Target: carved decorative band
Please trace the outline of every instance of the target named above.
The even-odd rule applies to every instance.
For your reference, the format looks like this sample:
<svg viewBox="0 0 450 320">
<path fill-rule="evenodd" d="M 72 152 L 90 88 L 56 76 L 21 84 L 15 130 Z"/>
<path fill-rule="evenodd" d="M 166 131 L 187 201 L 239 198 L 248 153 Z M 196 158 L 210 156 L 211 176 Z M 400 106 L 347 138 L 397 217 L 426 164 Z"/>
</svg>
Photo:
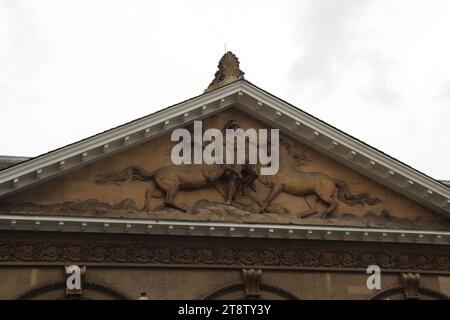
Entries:
<svg viewBox="0 0 450 320">
<path fill-rule="evenodd" d="M 232 243 L 227 246 L 216 244 L 204 244 L 145 242 L 115 242 L 69 241 L 0 241 L 0 264 L 52 263 L 103 264 L 193 265 L 214 266 L 212 265 L 250 267 L 256 266 L 263 267 L 308 268 L 364 269 L 369 265 L 374 264 L 379 265 L 382 269 L 395 270 L 414 270 L 450 272 L 450 252 L 441 250 L 431 251 L 424 248 L 420 250 L 416 247 L 410 249 L 386 248 L 335 248 L 287 246 L 280 247 L 262 246 L 240 246 Z"/>
</svg>

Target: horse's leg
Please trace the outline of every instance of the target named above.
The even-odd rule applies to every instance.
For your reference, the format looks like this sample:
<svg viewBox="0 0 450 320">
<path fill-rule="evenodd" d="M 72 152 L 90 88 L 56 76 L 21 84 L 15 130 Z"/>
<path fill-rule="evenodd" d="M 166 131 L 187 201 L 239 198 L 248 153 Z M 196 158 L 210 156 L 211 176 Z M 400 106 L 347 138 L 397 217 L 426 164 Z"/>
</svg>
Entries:
<svg viewBox="0 0 450 320">
<path fill-rule="evenodd" d="M 323 213 L 323 215 L 322 217 L 326 219 L 329 215 L 332 212 L 337 208 L 338 204 L 338 202 L 334 200 L 331 196 L 329 196 L 321 194 L 317 194 L 320 199 L 324 202 L 330 205 L 328 207 Z"/>
<path fill-rule="evenodd" d="M 174 208 L 186 212 L 189 210 L 184 206 L 180 205 L 175 202 L 174 198 L 177 192 L 178 192 L 179 186 L 178 184 L 174 184 L 164 190 L 166 192 L 166 196 L 163 203 Z"/>
<path fill-rule="evenodd" d="M 178 178 L 175 176 L 170 174 L 166 175 L 157 174 L 154 178 L 156 184 L 159 189 L 155 190 L 160 190 L 164 192 L 165 196 L 163 202 L 166 205 L 182 211 L 186 212 L 189 210 L 185 207 L 177 204 L 174 199 L 179 189 L 180 185 Z"/>
<path fill-rule="evenodd" d="M 252 191 L 256 193 L 257 192 L 256 189 L 255 182 L 257 177 L 255 176 L 246 176 L 243 178 L 242 187 L 242 194 L 248 196 L 250 192 L 248 189 L 250 188 Z"/>
<path fill-rule="evenodd" d="M 151 203 L 152 191 L 148 189 L 146 189 L 145 194 L 145 199 L 144 210 L 150 210 L 151 206 Z"/>
<path fill-rule="evenodd" d="M 168 195 L 164 201 L 165 204 L 172 207 L 176 209 L 178 209 L 184 212 L 188 212 L 190 210 L 186 206 L 178 204 L 173 199 L 176 193 L 170 192 L 168 192 L 167 195 Z"/>
<path fill-rule="evenodd" d="M 144 210 L 150 210 L 151 208 L 151 202 L 152 198 L 161 198 L 165 197 L 166 192 L 160 188 L 158 184 L 156 184 L 154 189 L 146 189 L 145 194 L 145 199 Z"/>
<path fill-rule="evenodd" d="M 234 175 L 231 175 L 230 179 L 227 186 L 226 199 L 224 203 L 224 204 L 229 205 L 231 205 L 231 201 L 232 201 L 236 191 L 237 183 L 238 178 Z"/>
<path fill-rule="evenodd" d="M 311 196 L 307 196 L 309 195 L 305 196 L 305 200 L 310 209 L 310 210 L 303 213 L 301 213 L 300 217 L 303 218 L 304 218 L 308 217 L 317 213 L 316 205 L 316 201 L 315 199 L 313 204 L 311 204 L 309 199 L 310 199 Z"/>
<path fill-rule="evenodd" d="M 283 185 L 279 184 L 274 184 L 276 185 L 273 185 L 269 194 L 267 198 L 263 203 L 260 209 L 260 213 L 263 213 L 267 207 L 283 189 Z"/>
<path fill-rule="evenodd" d="M 242 178 L 242 169 L 240 165 L 236 165 L 238 166 L 236 167 L 232 165 L 223 165 L 225 166 L 224 168 L 237 175 L 239 177 L 237 178 Z"/>
</svg>

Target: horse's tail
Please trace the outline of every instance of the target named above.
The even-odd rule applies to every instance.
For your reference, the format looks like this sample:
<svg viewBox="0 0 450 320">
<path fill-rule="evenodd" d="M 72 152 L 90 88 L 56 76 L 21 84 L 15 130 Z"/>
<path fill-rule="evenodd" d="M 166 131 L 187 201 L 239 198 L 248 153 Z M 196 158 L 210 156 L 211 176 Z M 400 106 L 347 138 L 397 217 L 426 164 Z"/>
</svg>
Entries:
<svg viewBox="0 0 450 320">
<path fill-rule="evenodd" d="M 123 182 L 136 180 L 143 181 L 147 181 L 153 178 L 155 172 L 151 172 L 144 169 L 138 166 L 129 166 L 122 170 L 117 172 L 109 172 L 104 174 L 100 174 L 96 176 L 95 181 L 98 184 L 107 184 L 109 183 L 118 184 Z"/>
<path fill-rule="evenodd" d="M 338 189 L 337 196 L 338 199 L 343 202 L 351 206 L 355 205 L 356 204 L 363 204 L 374 205 L 380 202 L 381 202 L 381 200 L 377 198 L 370 197 L 367 193 L 351 194 L 346 183 L 342 181 L 338 180 L 335 180 L 335 183 Z"/>
</svg>

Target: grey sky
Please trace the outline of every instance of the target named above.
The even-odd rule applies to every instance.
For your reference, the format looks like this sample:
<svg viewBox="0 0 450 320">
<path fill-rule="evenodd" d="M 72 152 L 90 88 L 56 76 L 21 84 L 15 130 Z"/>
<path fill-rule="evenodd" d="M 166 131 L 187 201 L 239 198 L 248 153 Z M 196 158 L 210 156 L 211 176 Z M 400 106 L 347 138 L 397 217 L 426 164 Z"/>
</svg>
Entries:
<svg viewBox="0 0 450 320">
<path fill-rule="evenodd" d="M 450 1 L 419 1 L 318 0 L 304 1 L 67 1 L 22 1 L 0 0 L 0 154 L 34 156 L 57 148 L 202 93 L 212 79 L 219 59 L 224 51 L 224 44 L 238 56 L 247 79 L 259 86 L 371 145 L 438 179 L 450 179 L 449 161 L 450 157 L 450 44 L 448 37 L 450 26 Z"/>
</svg>

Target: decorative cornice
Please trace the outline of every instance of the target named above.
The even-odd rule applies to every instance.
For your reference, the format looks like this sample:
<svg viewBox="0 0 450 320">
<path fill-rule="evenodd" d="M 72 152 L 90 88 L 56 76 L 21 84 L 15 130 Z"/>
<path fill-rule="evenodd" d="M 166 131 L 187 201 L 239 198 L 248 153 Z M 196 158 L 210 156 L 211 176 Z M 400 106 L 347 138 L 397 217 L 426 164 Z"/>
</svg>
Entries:
<svg viewBox="0 0 450 320">
<path fill-rule="evenodd" d="M 0 215 L 0 230 L 17 231 L 51 232 L 74 233 L 131 234 L 193 236 L 202 237 L 202 236 L 234 238 L 290 239 L 338 241 L 354 242 L 409 243 L 450 245 L 450 232 L 446 231 L 387 229 L 344 227 L 300 225 L 262 224 L 238 223 L 152 220 L 136 219 L 53 216 L 15 215 Z"/>
</svg>

